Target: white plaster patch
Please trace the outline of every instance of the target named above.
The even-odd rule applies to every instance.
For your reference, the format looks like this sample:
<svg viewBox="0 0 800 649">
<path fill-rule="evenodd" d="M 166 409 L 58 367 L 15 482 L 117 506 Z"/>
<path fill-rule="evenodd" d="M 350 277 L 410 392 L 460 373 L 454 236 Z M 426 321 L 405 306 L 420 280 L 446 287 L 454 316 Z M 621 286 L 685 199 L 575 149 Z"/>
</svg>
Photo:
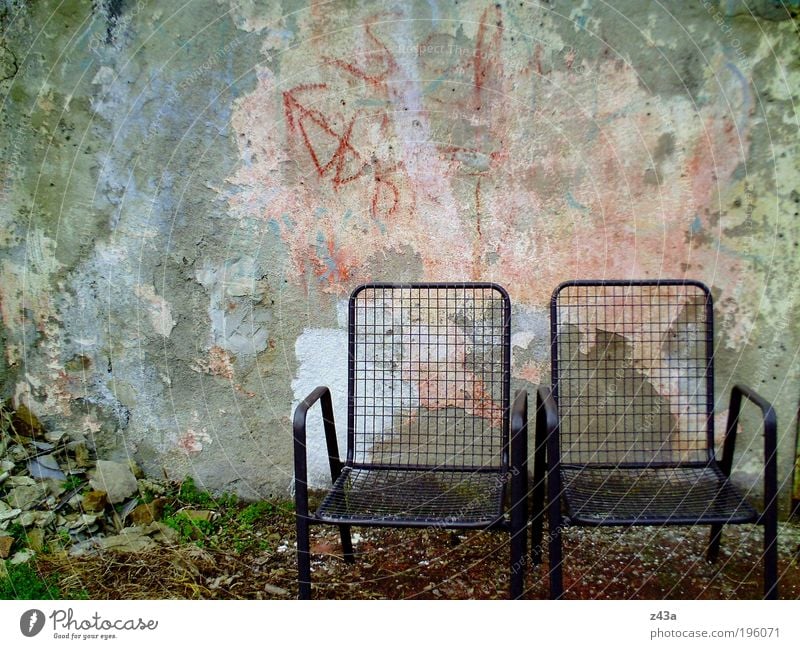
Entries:
<svg viewBox="0 0 800 649">
<path fill-rule="evenodd" d="M 511 340 L 512 347 L 527 348 L 530 342 L 535 338 L 536 334 L 531 331 L 518 331 L 512 335 Z"/>
<path fill-rule="evenodd" d="M 134 290 L 136 295 L 146 303 L 149 317 L 154 330 L 159 334 L 168 338 L 176 323 L 171 314 L 171 308 L 169 304 L 163 297 L 156 294 L 155 289 L 152 285 L 137 285 Z"/>
<path fill-rule="evenodd" d="M 291 382 L 295 400 L 292 405 L 292 413 L 302 399 L 319 386 L 328 386 L 332 395 L 340 457 L 344 460 L 346 454 L 348 331 L 343 329 L 306 329 L 296 341 L 295 352 L 298 363 L 297 377 Z M 364 378 L 362 385 L 364 399 L 378 403 L 385 399 L 392 399 L 401 410 L 417 408 L 420 402 L 420 391 L 418 385 L 400 380 L 400 372 L 389 381 L 382 370 L 372 369 L 370 360 L 366 359 L 366 367 L 358 371 Z M 330 476 L 326 443 L 319 405 L 317 404 L 309 411 L 307 437 L 308 483 L 311 488 L 324 488 L 330 486 Z M 365 417 L 362 422 L 363 432 L 370 439 L 378 440 L 391 433 L 395 420 L 393 415 L 389 412 Z M 426 327 L 420 327 L 414 336 L 423 341 L 433 338 Z M 431 341 L 429 353 L 443 347 Z"/>
<path fill-rule="evenodd" d="M 256 3 L 255 0 L 230 0 L 231 14 L 238 29 L 248 32 L 260 32 L 265 29 L 276 27 L 281 21 L 283 13 L 281 3 Z"/>
<path fill-rule="evenodd" d="M 206 261 L 196 274 L 197 281 L 210 292 L 209 316 L 211 321 L 210 345 L 219 347 L 239 357 L 253 357 L 268 347 L 268 337 L 267 322 L 269 318 L 268 310 L 256 308 L 266 288 L 258 278 L 260 274 L 255 260 L 249 257 L 242 257 L 232 261 L 227 261 L 217 268 Z"/>
<path fill-rule="evenodd" d="M 323 385 L 327 386 L 331 391 L 340 455 L 343 459 L 346 452 L 347 412 L 347 369 L 348 347 L 347 331 L 343 329 L 306 329 L 298 338 L 295 344 L 295 353 L 298 363 L 297 377 L 292 381 L 293 396 L 292 413 L 302 400 L 317 387 Z M 309 411 L 307 433 L 308 483 L 311 488 L 325 488 L 330 486 L 330 474 L 324 432 L 319 404 L 317 404 Z"/>
<path fill-rule="evenodd" d="M 339 327 L 343 328 L 347 328 L 349 305 L 349 301 L 346 299 L 342 299 L 337 302 L 336 308 L 337 316 L 337 323 Z"/>
<path fill-rule="evenodd" d="M 94 85 L 109 85 L 114 81 L 116 74 L 113 69 L 107 66 L 101 66 L 93 78 L 91 82 Z"/>
</svg>

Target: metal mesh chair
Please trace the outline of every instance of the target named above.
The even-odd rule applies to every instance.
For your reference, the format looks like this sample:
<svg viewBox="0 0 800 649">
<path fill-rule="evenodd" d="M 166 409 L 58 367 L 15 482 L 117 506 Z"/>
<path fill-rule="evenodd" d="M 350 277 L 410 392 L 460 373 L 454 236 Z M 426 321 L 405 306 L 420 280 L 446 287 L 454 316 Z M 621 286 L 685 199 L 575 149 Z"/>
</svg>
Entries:
<svg viewBox="0 0 800 649">
<path fill-rule="evenodd" d="M 748 387 L 733 387 L 722 459 L 715 457 L 713 422 L 713 311 L 710 291 L 697 281 L 658 281 L 574 281 L 561 284 L 552 295 L 551 312 L 552 390 L 539 389 L 537 416 L 537 448 L 546 446 L 551 596 L 557 598 L 563 595 L 561 535 L 566 525 L 711 525 L 708 560 L 717 559 L 722 524 L 751 523 L 764 525 L 765 598 L 777 598 L 777 544 L 776 416 L 771 406 Z M 765 441 L 764 504 L 762 513 L 751 507 L 729 480 L 742 397 L 749 399 L 762 410 Z M 541 561 L 543 490 L 534 488 L 536 518 L 533 527 L 533 560 Z"/>
<path fill-rule="evenodd" d="M 340 461 L 330 393 L 326 387 L 317 388 L 296 408 L 293 421 L 300 599 L 311 597 L 309 530 L 310 524 L 331 524 L 339 526 L 345 560 L 353 561 L 350 525 L 371 526 L 505 529 L 511 532 L 511 596 L 522 595 L 525 554 L 527 471 L 527 396 L 518 393 L 513 413 L 509 413 L 510 365 L 510 307 L 507 293 L 496 284 L 468 284 L 364 285 L 355 290 L 349 300 L 349 336 L 347 450 L 345 462 Z M 314 514 L 308 511 L 306 417 L 309 408 L 320 399 L 333 485 Z"/>
</svg>

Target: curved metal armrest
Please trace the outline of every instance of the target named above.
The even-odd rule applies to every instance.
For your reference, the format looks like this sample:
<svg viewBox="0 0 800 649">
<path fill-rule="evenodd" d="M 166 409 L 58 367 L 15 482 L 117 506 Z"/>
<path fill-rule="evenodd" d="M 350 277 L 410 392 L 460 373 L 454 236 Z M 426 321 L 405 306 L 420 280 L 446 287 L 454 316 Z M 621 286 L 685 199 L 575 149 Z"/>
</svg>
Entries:
<svg viewBox="0 0 800 649">
<path fill-rule="evenodd" d="M 559 427 L 557 406 L 553 398 L 551 390 L 544 386 L 540 386 L 537 392 L 537 431 L 542 439 L 546 439 L 547 455 L 547 462 L 549 467 L 553 467 L 557 466 L 560 460 L 560 453 L 558 437 L 558 427 Z"/>
<path fill-rule="evenodd" d="M 516 392 L 514 401 L 512 406 L 511 421 L 511 463 L 512 467 L 522 467 L 527 461 L 527 436 L 528 412 L 527 393 L 524 389 Z"/>
<path fill-rule="evenodd" d="M 777 417 L 772 405 L 748 386 L 738 384 L 732 388 L 729 406 L 729 411 L 724 442 L 722 459 L 718 466 L 726 476 L 730 476 L 733 460 L 736 437 L 743 396 L 760 408 L 763 417 L 765 462 L 764 477 L 764 498 L 765 508 L 777 505 Z"/>
<path fill-rule="evenodd" d="M 528 433 L 528 415 L 527 392 L 519 389 L 516 393 L 512 407 L 511 418 L 510 464 L 512 487 L 512 500 L 516 491 L 519 491 L 518 497 L 523 497 L 527 491 Z"/>
<path fill-rule="evenodd" d="M 331 394 L 329 389 L 321 385 L 311 392 L 296 408 L 293 418 L 294 461 L 296 494 L 298 498 L 298 502 L 307 500 L 307 466 L 306 427 L 308 411 L 317 401 L 321 402 L 322 415 L 332 480 L 335 481 L 341 473 L 342 463 L 339 455 Z M 308 512 L 297 512 L 303 515 Z"/>
</svg>

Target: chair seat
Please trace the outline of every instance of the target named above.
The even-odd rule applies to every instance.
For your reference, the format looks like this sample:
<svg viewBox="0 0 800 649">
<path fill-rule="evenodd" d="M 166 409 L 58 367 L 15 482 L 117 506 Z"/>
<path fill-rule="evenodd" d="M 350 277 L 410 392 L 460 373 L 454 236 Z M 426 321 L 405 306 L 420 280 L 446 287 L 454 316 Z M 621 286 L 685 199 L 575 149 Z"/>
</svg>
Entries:
<svg viewBox="0 0 800 649">
<path fill-rule="evenodd" d="M 758 514 L 742 497 L 737 490 L 715 465 L 699 465 L 663 468 L 632 468 L 622 467 L 608 468 L 589 466 L 562 465 L 562 484 L 569 517 L 574 522 L 585 525 L 659 524 L 740 523 L 757 522 Z"/>
<path fill-rule="evenodd" d="M 392 525 L 415 526 L 440 525 L 444 527 L 484 527 L 502 519 L 504 486 L 508 480 L 506 475 L 499 471 L 441 471 L 386 469 L 345 467 L 316 513 L 316 519 L 323 522 L 362 525 Z"/>
</svg>

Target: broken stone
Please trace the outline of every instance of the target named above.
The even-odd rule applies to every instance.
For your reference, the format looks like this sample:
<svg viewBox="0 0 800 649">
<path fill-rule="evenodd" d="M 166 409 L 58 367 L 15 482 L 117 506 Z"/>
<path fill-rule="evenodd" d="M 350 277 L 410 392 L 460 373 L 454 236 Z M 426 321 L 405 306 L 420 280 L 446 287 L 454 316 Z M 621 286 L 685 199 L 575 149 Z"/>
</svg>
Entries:
<svg viewBox="0 0 800 649">
<path fill-rule="evenodd" d="M 144 503 L 137 506 L 131 513 L 131 519 L 134 525 L 138 525 L 142 526 L 147 525 L 162 518 L 166 499 L 158 498 L 149 503 Z"/>
<path fill-rule="evenodd" d="M 12 565 L 16 565 L 28 562 L 35 554 L 34 550 L 28 549 L 24 549 L 15 553 L 13 557 L 9 561 Z"/>
<path fill-rule="evenodd" d="M 14 537 L 10 536 L 0 536 L 0 559 L 6 559 L 10 555 L 11 549 L 14 543 Z"/>
<path fill-rule="evenodd" d="M 9 473 L 7 472 L 2 472 L 4 473 L 0 473 L 0 484 L 1 484 L 9 477 Z"/>
<path fill-rule="evenodd" d="M 264 589 L 267 593 L 272 594 L 278 596 L 285 596 L 290 593 L 285 589 L 271 584 L 265 584 Z"/>
<path fill-rule="evenodd" d="M 120 534 L 97 539 L 97 545 L 100 549 L 117 552 L 139 552 L 153 549 L 157 547 L 156 541 L 146 534 L 142 534 L 142 528 L 130 527 L 122 530 Z"/>
<path fill-rule="evenodd" d="M 24 512 L 19 516 L 18 521 L 23 527 L 28 528 L 35 525 L 38 527 L 45 527 L 51 524 L 55 519 L 55 514 L 51 511 L 32 510 Z"/>
<path fill-rule="evenodd" d="M 42 551 L 44 543 L 44 531 L 40 528 L 34 528 L 27 533 L 27 542 L 29 546 L 33 551 L 38 553 Z"/>
<path fill-rule="evenodd" d="M 65 433 L 62 431 L 51 431 L 46 432 L 44 436 L 47 441 L 48 442 L 56 446 L 60 441 L 61 442 L 64 437 Z"/>
<path fill-rule="evenodd" d="M 29 473 L 32 478 L 43 480 L 46 479 L 52 479 L 62 481 L 66 479 L 66 475 L 62 472 L 50 454 L 49 456 L 41 456 L 28 462 L 27 467 Z M 45 465 L 42 458 L 50 458 L 55 465 L 55 468 Z"/>
<path fill-rule="evenodd" d="M 48 526 L 54 522 L 56 516 L 54 512 L 50 510 L 36 512 L 36 516 L 35 525 L 43 528 Z"/>
<path fill-rule="evenodd" d="M 38 418 L 34 415 L 24 403 L 21 403 L 11 415 L 11 424 L 15 433 L 32 438 L 42 438 L 44 435 L 44 429 Z M 11 405 L 8 401 L 6 405 L 8 407 Z"/>
<path fill-rule="evenodd" d="M 82 508 L 87 512 L 98 512 L 103 511 L 108 503 L 108 497 L 106 492 L 101 490 L 93 490 L 95 491 L 90 491 L 83 495 L 82 502 Z"/>
<path fill-rule="evenodd" d="M 15 462 L 19 462 L 25 460 L 29 458 L 31 454 L 23 445 L 17 444 L 12 447 L 8 452 L 10 456 Z"/>
<path fill-rule="evenodd" d="M 79 541 L 70 546 L 68 554 L 73 557 L 78 557 L 97 552 L 96 551 L 97 543 L 98 539 L 94 538 L 90 538 L 82 541 Z"/>
<path fill-rule="evenodd" d="M 106 491 L 109 503 L 114 504 L 121 502 L 137 492 L 138 486 L 135 477 L 127 465 L 111 461 L 99 460 L 96 465 L 94 477 L 90 480 L 92 487 L 96 490 Z"/>
<path fill-rule="evenodd" d="M 11 490 L 7 496 L 8 502 L 12 507 L 26 510 L 31 508 L 46 496 L 44 487 L 35 484 L 26 486 L 18 486 Z"/>
<path fill-rule="evenodd" d="M 18 508 L 12 508 L 8 506 L 4 501 L 0 501 L 0 523 L 9 520 L 14 519 L 22 513 L 22 510 Z"/>
<path fill-rule="evenodd" d="M 41 441 L 33 440 L 33 444 L 36 449 L 40 451 L 50 451 L 55 448 L 54 444 L 45 441 Z"/>
<path fill-rule="evenodd" d="M 17 520 L 18 523 L 24 527 L 31 527 L 34 523 L 36 519 L 34 511 L 27 511 L 22 513 Z"/>
<path fill-rule="evenodd" d="M 4 460 L 0 461 L 0 471 L 6 472 L 10 471 L 15 468 L 15 463 L 9 460 Z"/>
<path fill-rule="evenodd" d="M 19 475 L 11 477 L 7 480 L 7 486 L 11 487 L 28 486 L 37 485 L 36 481 L 28 476 L 22 475 Z"/>
<path fill-rule="evenodd" d="M 36 460 L 44 467 L 53 470 L 60 471 L 60 467 L 55 457 L 51 454 L 37 456 Z"/>
<path fill-rule="evenodd" d="M 95 514 L 82 514 L 67 526 L 71 533 L 76 533 L 95 524 L 99 516 Z"/>
<path fill-rule="evenodd" d="M 179 535 L 176 530 L 160 522 L 156 521 L 147 526 L 140 528 L 142 532 L 150 536 L 155 540 L 166 545 L 171 545 L 179 543 Z"/>
</svg>

